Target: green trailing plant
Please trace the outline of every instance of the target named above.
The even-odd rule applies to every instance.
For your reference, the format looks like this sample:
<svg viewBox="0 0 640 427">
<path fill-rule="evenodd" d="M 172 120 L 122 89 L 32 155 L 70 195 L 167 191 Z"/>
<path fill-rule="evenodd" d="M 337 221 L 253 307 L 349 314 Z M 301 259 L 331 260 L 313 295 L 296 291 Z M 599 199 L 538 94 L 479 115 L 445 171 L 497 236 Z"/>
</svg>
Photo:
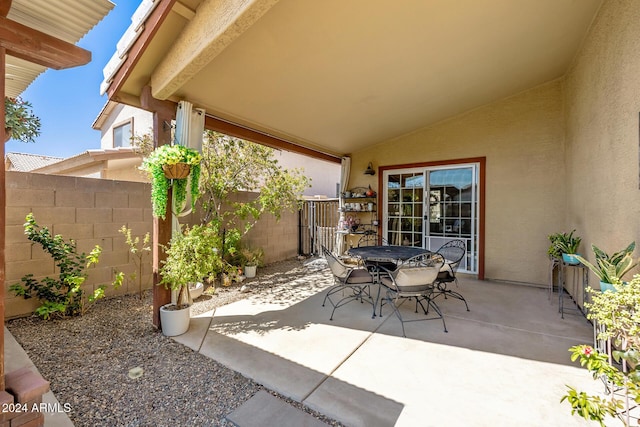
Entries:
<svg viewBox="0 0 640 427">
<path fill-rule="evenodd" d="M 555 248 L 555 253 L 566 254 L 576 254 L 578 250 L 579 246 L 581 242 L 581 237 L 575 236 L 574 237 L 575 229 L 568 233 L 557 233 L 556 235 L 552 235 Z"/>
<path fill-rule="evenodd" d="M 588 310 L 587 317 L 598 325 L 600 332 L 596 338 L 601 342 L 609 341 L 614 345 L 611 354 L 614 363 L 610 362 L 609 355 L 601 353 L 589 345 L 580 345 L 570 348 L 572 362 L 579 359 L 581 365 L 589 371 L 594 379 L 603 380 L 607 386 L 608 399 L 579 391 L 569 385 L 567 394 L 562 397 L 561 402 L 567 400 L 571 405 L 571 412 L 589 420 L 596 421 L 603 427 L 606 416 L 617 416 L 625 425 L 630 426 L 629 408 L 640 403 L 640 372 L 637 368 L 640 362 L 640 275 L 636 275 L 627 285 L 615 284 L 616 292 L 597 292 L 587 288 L 592 294 L 592 303 L 584 303 Z"/>
<path fill-rule="evenodd" d="M 82 286 L 87 277 L 87 269 L 91 266 L 98 263 L 101 250 L 100 246 L 96 246 L 88 255 L 84 253 L 78 253 L 75 241 L 71 240 L 67 241 L 60 235 L 52 235 L 47 227 L 41 227 L 36 223 L 33 213 L 28 213 L 24 226 L 25 234 L 29 240 L 42 246 L 43 250 L 50 254 L 59 270 L 58 278 L 46 277 L 38 282 L 31 273 L 22 277 L 21 284 L 10 285 L 10 290 L 17 296 L 21 296 L 27 299 L 35 297 L 41 301 L 41 305 L 35 310 L 36 314 L 45 319 L 49 319 L 53 315 L 70 316 L 83 315 L 92 304 L 105 295 L 106 285 L 101 285 L 85 298 Z M 113 286 L 117 289 L 122 283 L 122 276 L 116 276 Z"/>
<path fill-rule="evenodd" d="M 595 256 L 595 261 L 593 265 L 581 256 L 576 256 L 577 259 L 586 266 L 603 282 L 613 284 L 618 284 L 622 283 L 622 277 L 637 265 L 632 256 L 635 246 L 635 242 L 631 242 L 625 249 L 610 255 L 600 249 L 596 246 L 592 244 L 592 249 Z"/>
<path fill-rule="evenodd" d="M 138 236 L 133 237 L 131 229 L 124 225 L 118 230 L 125 237 L 125 241 L 129 249 L 129 252 L 134 262 L 137 271 L 129 276 L 129 279 L 137 281 L 137 283 L 140 300 L 143 296 L 143 285 L 142 281 L 143 267 L 143 261 L 145 256 L 149 256 L 151 251 L 150 240 L 150 233 L 148 232 L 141 238 Z"/>
<path fill-rule="evenodd" d="M 19 97 L 13 98 L 9 97 L 5 97 L 5 128 L 10 134 L 11 139 L 21 141 L 26 143 L 35 142 L 35 139 L 40 135 L 41 123 L 40 118 L 33 114 L 32 104 Z"/>
<path fill-rule="evenodd" d="M 157 148 L 147 157 L 143 161 L 141 169 L 146 171 L 151 181 L 151 194 L 153 213 L 155 217 L 166 218 L 166 209 L 168 198 L 168 191 L 172 184 L 174 188 L 173 197 L 174 206 L 180 209 L 185 203 L 187 192 L 187 185 L 190 184 L 191 192 L 191 204 L 193 208 L 199 195 L 200 165 L 202 157 L 198 152 L 181 145 L 171 145 L 167 144 Z M 179 163 L 187 163 L 190 167 L 190 173 L 188 178 L 182 179 L 170 179 L 166 177 L 163 167 L 177 164 Z"/>
<path fill-rule="evenodd" d="M 222 257 L 217 248 L 221 248 L 222 242 L 218 228 L 209 224 L 195 225 L 174 236 L 165 250 L 166 257 L 161 268 L 161 284 L 172 290 L 178 291 L 177 306 L 182 309 L 192 303 L 188 287 L 189 283 L 198 282 L 205 279 L 210 282 L 221 272 L 228 271 L 231 267 Z"/>
</svg>

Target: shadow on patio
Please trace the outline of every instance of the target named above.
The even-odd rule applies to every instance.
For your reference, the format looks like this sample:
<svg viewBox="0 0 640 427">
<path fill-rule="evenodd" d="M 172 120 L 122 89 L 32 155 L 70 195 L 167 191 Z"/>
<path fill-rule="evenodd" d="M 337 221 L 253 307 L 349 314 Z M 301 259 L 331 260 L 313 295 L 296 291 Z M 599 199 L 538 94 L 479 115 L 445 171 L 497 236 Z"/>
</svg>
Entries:
<svg viewBox="0 0 640 427">
<path fill-rule="evenodd" d="M 568 348 L 573 345 L 593 342 L 592 327 L 581 314 L 567 315 L 561 320 L 555 298 L 550 302 L 544 289 L 462 278 L 459 289 L 467 298 L 471 311 L 467 313 L 462 302 L 454 299 L 438 299 L 450 333 L 443 333 L 441 321 L 406 323 L 407 338 L 402 338 L 399 320 L 387 309 L 383 317 L 371 318 L 371 305 L 354 302 L 338 310 L 333 321 L 329 321 L 330 309 L 322 306 L 323 292 L 333 281 L 323 259 L 307 262 L 307 270 L 284 285 L 274 286 L 270 292 L 255 295 L 193 319 L 189 332 L 176 340 L 278 392 L 348 425 L 359 426 L 407 426 L 586 425 L 583 420 L 572 416 L 568 405 L 558 403 L 568 384 L 589 391 L 601 391 L 586 371 L 570 363 Z M 404 302 L 402 316 L 415 317 L 412 302 Z"/>
</svg>

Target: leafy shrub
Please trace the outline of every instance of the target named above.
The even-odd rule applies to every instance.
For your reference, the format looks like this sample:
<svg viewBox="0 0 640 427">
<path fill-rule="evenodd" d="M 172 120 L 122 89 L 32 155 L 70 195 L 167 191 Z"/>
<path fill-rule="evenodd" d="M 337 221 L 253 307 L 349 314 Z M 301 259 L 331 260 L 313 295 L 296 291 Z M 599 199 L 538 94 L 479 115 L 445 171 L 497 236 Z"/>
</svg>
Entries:
<svg viewBox="0 0 640 427">
<path fill-rule="evenodd" d="M 27 299 L 35 297 L 41 301 L 41 305 L 35 310 L 36 314 L 45 319 L 56 313 L 62 316 L 74 316 L 84 314 L 91 304 L 104 296 L 106 285 L 102 285 L 85 298 L 82 286 L 87 277 L 86 268 L 98 263 L 101 250 L 100 246 L 96 245 L 89 255 L 77 252 L 76 244 L 74 240 L 65 241 L 61 235 L 52 235 L 47 227 L 41 227 L 36 223 L 33 213 L 28 213 L 24 229 L 29 240 L 42 246 L 43 250 L 51 255 L 59 272 L 58 278 L 46 277 L 40 281 L 36 280 L 31 273 L 21 277 L 22 284 L 15 284 L 10 286 L 10 291 Z M 116 279 L 112 285 L 116 288 L 122 285 L 123 275 L 116 275 Z"/>
</svg>

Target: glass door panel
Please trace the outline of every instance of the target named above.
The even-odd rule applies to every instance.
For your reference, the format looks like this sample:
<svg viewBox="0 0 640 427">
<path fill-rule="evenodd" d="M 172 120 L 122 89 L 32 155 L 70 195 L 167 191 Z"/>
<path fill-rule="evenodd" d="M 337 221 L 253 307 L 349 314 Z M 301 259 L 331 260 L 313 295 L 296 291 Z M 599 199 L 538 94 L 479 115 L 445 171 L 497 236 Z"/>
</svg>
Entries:
<svg viewBox="0 0 640 427">
<path fill-rule="evenodd" d="M 443 244 L 454 239 L 463 239 L 467 246 L 467 253 L 458 270 L 477 274 L 478 196 L 478 164 L 446 165 L 435 167 L 406 169 L 384 172 L 384 179 L 386 190 L 383 196 L 383 207 L 384 223 L 383 235 L 391 245 L 406 245 L 421 246 L 435 251 Z"/>
<path fill-rule="evenodd" d="M 423 225 L 423 208 L 424 174 L 423 170 L 412 171 L 408 170 L 386 175 L 386 192 L 383 196 L 386 221 L 386 230 L 384 230 L 384 236 L 391 245 L 406 245 L 421 246 L 423 239 L 422 231 Z"/>
<path fill-rule="evenodd" d="M 456 239 L 464 240 L 467 247 L 467 255 L 459 266 L 459 270 L 469 272 L 477 272 L 477 219 L 478 209 L 477 184 L 478 176 L 477 165 L 467 165 L 463 166 L 444 166 L 436 168 L 430 168 L 425 171 L 430 197 L 425 203 L 429 205 L 429 215 L 424 220 L 429 223 L 429 231 L 425 235 L 424 247 L 435 250 L 448 241 Z"/>
</svg>

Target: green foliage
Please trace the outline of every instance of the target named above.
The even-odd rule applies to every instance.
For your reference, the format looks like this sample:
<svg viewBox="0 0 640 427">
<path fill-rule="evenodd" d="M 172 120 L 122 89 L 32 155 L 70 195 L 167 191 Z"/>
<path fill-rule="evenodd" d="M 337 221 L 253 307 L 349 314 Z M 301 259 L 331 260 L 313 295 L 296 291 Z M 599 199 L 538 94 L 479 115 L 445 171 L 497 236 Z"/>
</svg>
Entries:
<svg viewBox="0 0 640 427">
<path fill-rule="evenodd" d="M 596 396 L 591 396 L 583 392 L 577 392 L 574 388 L 568 387 L 569 391 L 560 401 L 568 400 L 572 407 L 572 414 L 576 413 L 586 419 L 597 421 L 603 426 L 605 415 L 620 415 L 628 409 L 628 402 L 640 404 L 640 373 L 638 369 L 640 362 L 640 275 L 636 275 L 627 285 L 615 284 L 616 292 L 606 292 L 602 293 L 591 291 L 593 295 L 592 302 L 584 304 L 589 310 L 587 317 L 605 328 L 597 337 L 600 340 L 611 340 L 616 349 L 611 352 L 616 363 L 626 362 L 627 370 L 620 370 L 609 362 L 609 357 L 586 345 L 575 346 L 569 349 L 572 361 L 580 360 L 580 364 L 590 372 L 594 379 L 602 379 L 606 381 L 610 389 L 621 390 L 621 397 L 613 393 L 609 401 Z M 625 424 L 627 419 L 620 417 Z"/>
<path fill-rule="evenodd" d="M 141 169 L 147 172 L 151 181 L 152 189 L 151 197 L 154 217 L 166 218 L 166 209 L 168 198 L 168 192 L 169 188 L 173 183 L 174 189 L 174 206 L 181 207 L 184 205 L 186 198 L 186 192 L 187 184 L 191 183 L 192 207 L 194 207 L 199 194 L 200 164 L 202 158 L 198 152 L 181 145 L 171 145 L 167 144 L 157 148 L 147 157 L 143 161 Z M 189 178 L 172 180 L 165 177 L 163 166 L 168 165 L 174 165 L 178 163 L 185 163 L 191 166 Z"/>
<path fill-rule="evenodd" d="M 592 264 L 580 256 L 576 256 L 577 259 L 591 270 L 595 274 L 599 277 L 600 281 L 612 284 L 620 284 L 624 275 L 638 264 L 633 261 L 632 254 L 635 248 L 635 242 L 631 242 L 626 248 L 609 256 L 609 255 L 594 245 L 592 245 L 592 249 L 595 255 L 595 264 Z"/>
<path fill-rule="evenodd" d="M 179 291 L 177 305 L 182 307 L 192 304 L 188 288 L 188 283 L 201 281 L 206 278 L 210 281 L 214 279 L 217 274 L 227 270 L 228 266 L 217 249 L 221 247 L 222 241 L 218 228 L 210 224 L 204 225 L 195 225 L 191 229 L 187 228 L 184 232 L 178 234 L 172 238 L 166 251 L 166 258 L 161 268 L 162 284 L 173 290 Z"/>
<path fill-rule="evenodd" d="M 34 115 L 32 109 L 32 104 L 19 97 L 15 98 L 5 97 L 5 128 L 10 129 L 12 139 L 24 142 L 35 142 L 35 140 L 40 134 L 41 125 L 40 118 Z"/>
<path fill-rule="evenodd" d="M 147 133 L 139 135 L 131 135 L 131 145 L 134 147 L 135 151 L 141 154 L 145 157 L 147 157 L 153 152 L 154 148 L 153 130 L 149 129 Z"/>
<path fill-rule="evenodd" d="M 556 259 L 560 259 L 562 254 L 558 249 L 556 242 L 563 238 L 562 237 L 564 233 L 555 233 L 548 236 L 549 242 L 550 240 L 550 245 L 548 249 L 547 254 L 551 257 Z"/>
<path fill-rule="evenodd" d="M 264 251 L 260 248 L 252 248 L 246 247 L 241 249 L 242 265 L 247 266 L 262 266 L 264 255 Z"/>
<path fill-rule="evenodd" d="M 581 242 L 581 237 L 573 236 L 576 230 L 573 230 L 569 233 L 558 233 L 548 236 L 552 243 L 553 249 L 550 246 L 548 253 L 553 253 L 554 255 L 563 253 L 568 254 L 576 254 L 578 250 L 579 246 Z"/>
<path fill-rule="evenodd" d="M 58 235 L 53 236 L 47 228 L 38 226 L 32 213 L 28 213 L 24 226 L 25 234 L 29 240 L 42 246 L 43 250 L 51 255 L 59 272 L 58 279 L 46 277 L 40 281 L 34 279 L 32 274 L 25 275 L 21 280 L 22 284 L 15 284 L 10 286 L 10 290 L 16 295 L 26 299 L 36 296 L 42 303 L 34 312 L 47 320 L 55 313 L 64 316 L 84 315 L 90 304 L 103 297 L 106 286 L 102 285 L 85 299 L 82 285 L 87 277 L 86 269 L 98 262 L 101 251 L 101 247 L 97 246 L 88 254 L 77 252 L 76 244 L 73 240 L 65 241 L 62 236 Z"/>
<path fill-rule="evenodd" d="M 231 265 L 241 265 L 242 261 L 241 252 L 240 254 L 242 232 L 235 228 L 231 228 L 222 232 L 223 238 L 223 249 L 222 251 L 224 260 Z M 217 223 L 211 222 L 212 226 Z"/>
<path fill-rule="evenodd" d="M 143 261 L 145 256 L 149 256 L 151 251 L 150 240 L 150 232 L 146 233 L 141 240 L 139 236 L 133 237 L 130 229 L 124 225 L 118 230 L 125 238 L 125 242 L 129 248 L 129 252 L 132 257 L 137 270 L 137 272 L 132 274 L 129 278 L 137 281 L 139 293 L 139 297 L 142 299 L 143 295 L 142 286 L 142 279 Z M 124 279 L 124 273 L 121 272 L 117 275 L 122 275 L 122 277 L 116 276 L 116 279 L 120 279 L 121 283 Z"/>
<path fill-rule="evenodd" d="M 284 210 L 294 211 L 298 209 L 302 192 L 309 186 L 309 182 L 299 169 L 287 170 L 278 165 L 274 155 L 274 150 L 268 147 L 207 130 L 203 146 L 203 162 L 201 186 L 202 204 L 205 211 L 203 218 L 203 223 L 214 222 L 221 229 L 241 229 L 243 235 L 247 233 L 264 213 L 269 213 L 279 219 Z M 258 197 L 253 200 L 232 202 L 230 197 L 240 191 L 259 192 Z"/>
<path fill-rule="evenodd" d="M 567 386 L 568 390 L 569 390 L 566 395 L 562 397 L 561 402 L 566 400 L 570 403 L 572 408 L 571 413 L 573 415 L 577 414 L 587 420 L 599 422 L 600 426 L 606 427 L 604 420 L 607 415 L 611 416 L 615 416 L 617 410 L 621 404 L 621 402 L 616 401 L 616 403 L 611 402 L 598 396 L 591 396 L 584 392 L 579 392 L 571 387 Z"/>
</svg>

